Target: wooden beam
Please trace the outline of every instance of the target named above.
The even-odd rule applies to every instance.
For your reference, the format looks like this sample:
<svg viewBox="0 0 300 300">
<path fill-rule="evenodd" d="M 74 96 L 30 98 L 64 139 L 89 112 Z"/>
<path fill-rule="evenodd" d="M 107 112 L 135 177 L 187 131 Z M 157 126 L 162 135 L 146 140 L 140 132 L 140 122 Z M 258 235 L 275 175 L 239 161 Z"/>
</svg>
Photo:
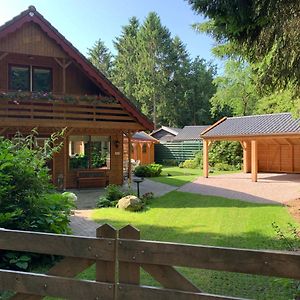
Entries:
<svg viewBox="0 0 300 300">
<path fill-rule="evenodd" d="M 208 156 L 209 146 L 209 142 L 211 141 L 203 139 L 203 176 L 206 178 L 208 178 L 209 168 L 209 160 L 208 162 L 209 158 Z"/>
<path fill-rule="evenodd" d="M 257 146 L 257 142 L 256 140 L 252 140 L 251 143 L 251 168 L 252 180 L 253 182 L 257 182 L 258 164 L 258 157 L 257 152 L 258 148 Z"/>
<path fill-rule="evenodd" d="M 0 61 L 8 55 L 8 53 L 6 52 L 0 55 Z"/>
</svg>

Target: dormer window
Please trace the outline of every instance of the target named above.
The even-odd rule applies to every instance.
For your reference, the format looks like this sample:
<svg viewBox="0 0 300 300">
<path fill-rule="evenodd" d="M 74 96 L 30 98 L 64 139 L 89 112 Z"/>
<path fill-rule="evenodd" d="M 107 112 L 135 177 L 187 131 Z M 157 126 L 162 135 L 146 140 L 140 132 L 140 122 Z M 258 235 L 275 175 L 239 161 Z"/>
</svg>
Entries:
<svg viewBox="0 0 300 300">
<path fill-rule="evenodd" d="M 52 92 L 52 70 L 48 68 L 41 67 L 25 66 L 15 66 L 11 65 L 9 69 L 9 89 L 15 91 L 19 91 L 42 92 Z"/>
</svg>

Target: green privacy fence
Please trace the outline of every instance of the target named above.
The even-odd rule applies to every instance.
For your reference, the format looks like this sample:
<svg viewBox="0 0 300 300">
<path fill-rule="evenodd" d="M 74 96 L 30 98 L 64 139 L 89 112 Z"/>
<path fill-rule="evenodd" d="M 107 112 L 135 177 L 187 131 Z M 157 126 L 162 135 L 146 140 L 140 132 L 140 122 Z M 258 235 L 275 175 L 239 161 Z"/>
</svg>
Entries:
<svg viewBox="0 0 300 300">
<path fill-rule="evenodd" d="M 201 151 L 202 149 L 202 141 L 183 141 L 181 142 L 168 142 L 157 144 L 155 144 L 155 162 L 159 163 L 164 164 L 165 161 L 172 160 L 176 160 L 177 162 L 181 162 L 194 157 L 195 153 Z"/>
</svg>

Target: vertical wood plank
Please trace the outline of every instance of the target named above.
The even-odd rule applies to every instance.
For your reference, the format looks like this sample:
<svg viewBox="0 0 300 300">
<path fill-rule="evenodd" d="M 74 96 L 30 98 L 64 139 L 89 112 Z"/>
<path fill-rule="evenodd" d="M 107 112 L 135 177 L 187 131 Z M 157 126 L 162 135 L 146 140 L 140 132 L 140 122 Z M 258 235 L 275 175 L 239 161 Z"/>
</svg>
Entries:
<svg viewBox="0 0 300 300">
<path fill-rule="evenodd" d="M 208 178 L 209 169 L 208 154 L 208 140 L 203 139 L 203 176 L 206 178 Z"/>
<path fill-rule="evenodd" d="M 63 164 L 64 162 L 63 171 L 63 189 L 65 190 L 67 188 L 67 184 L 68 168 L 68 139 L 67 135 L 64 136 L 63 149 Z"/>
<path fill-rule="evenodd" d="M 132 176 L 131 159 L 131 149 L 132 145 L 131 144 L 132 135 L 129 131 L 127 138 L 128 136 L 128 183 L 131 183 Z"/>
<path fill-rule="evenodd" d="M 132 256 L 132 263 L 124 262 L 119 262 L 119 283 L 133 284 L 138 285 L 140 284 L 140 265 L 135 263 L 136 256 Z M 132 226 L 128 225 L 119 230 L 119 238 L 122 239 L 128 239 L 139 240 L 140 238 L 140 231 Z M 121 243 L 121 241 L 118 242 Z"/>
<path fill-rule="evenodd" d="M 257 142 L 256 140 L 252 140 L 251 143 L 251 172 L 252 180 L 253 182 L 257 182 L 258 164 L 258 159 L 257 152 L 258 148 L 257 146 Z"/>
<path fill-rule="evenodd" d="M 116 261 L 103 261 L 97 260 L 96 263 L 96 281 L 112 283 L 113 284 L 115 283 L 116 265 Z M 101 238 L 111 238 L 116 239 L 117 237 L 117 233 L 116 229 L 108 224 L 103 224 L 103 225 L 97 228 L 96 231 L 96 237 Z M 116 246 L 115 248 L 115 258 L 116 256 Z"/>
</svg>

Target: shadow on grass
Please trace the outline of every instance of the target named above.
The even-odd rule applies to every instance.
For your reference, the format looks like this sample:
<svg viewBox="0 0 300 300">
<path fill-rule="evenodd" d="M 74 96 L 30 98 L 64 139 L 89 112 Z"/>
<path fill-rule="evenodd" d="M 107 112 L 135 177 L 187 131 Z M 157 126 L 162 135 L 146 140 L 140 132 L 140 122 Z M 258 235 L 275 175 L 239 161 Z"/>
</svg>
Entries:
<svg viewBox="0 0 300 300">
<path fill-rule="evenodd" d="M 296 282 L 292 280 L 254 275 L 207 270 L 186 268 L 180 267 L 179 269 L 183 274 L 203 291 L 209 293 L 223 295 L 256 299 L 293 299 L 297 289 Z M 159 226 L 160 225 L 136 224 L 131 224 L 137 227 L 141 233 L 141 239 L 184 243 L 191 244 L 197 244 L 228 247 L 260 249 L 277 249 L 275 250 L 285 249 L 285 244 L 276 238 L 271 238 L 254 231 L 236 235 L 225 235 L 205 231 L 205 225 L 194 226 L 194 228 L 188 227 L 183 227 L 179 228 Z M 98 222 L 105 223 L 110 223 L 118 229 L 130 223 L 130 219 L 122 222 L 116 221 L 112 221 L 109 219 L 99 219 Z M 159 286 L 152 277 L 143 272 L 142 275 L 142 284 L 148 285 Z M 236 260 L 231 263 L 236 263 Z"/>
<path fill-rule="evenodd" d="M 263 207 L 268 206 L 272 207 L 276 206 L 280 206 L 282 205 L 276 202 L 266 201 L 268 199 L 260 198 L 263 203 L 257 202 L 249 202 L 238 199 L 226 198 L 222 196 L 209 195 L 205 195 L 180 191 L 176 190 L 158 198 L 151 203 L 151 207 L 156 208 L 196 208 L 221 207 L 236 207 L 240 208 L 253 207 Z M 243 193 L 239 196 L 244 196 L 249 194 Z"/>
</svg>

